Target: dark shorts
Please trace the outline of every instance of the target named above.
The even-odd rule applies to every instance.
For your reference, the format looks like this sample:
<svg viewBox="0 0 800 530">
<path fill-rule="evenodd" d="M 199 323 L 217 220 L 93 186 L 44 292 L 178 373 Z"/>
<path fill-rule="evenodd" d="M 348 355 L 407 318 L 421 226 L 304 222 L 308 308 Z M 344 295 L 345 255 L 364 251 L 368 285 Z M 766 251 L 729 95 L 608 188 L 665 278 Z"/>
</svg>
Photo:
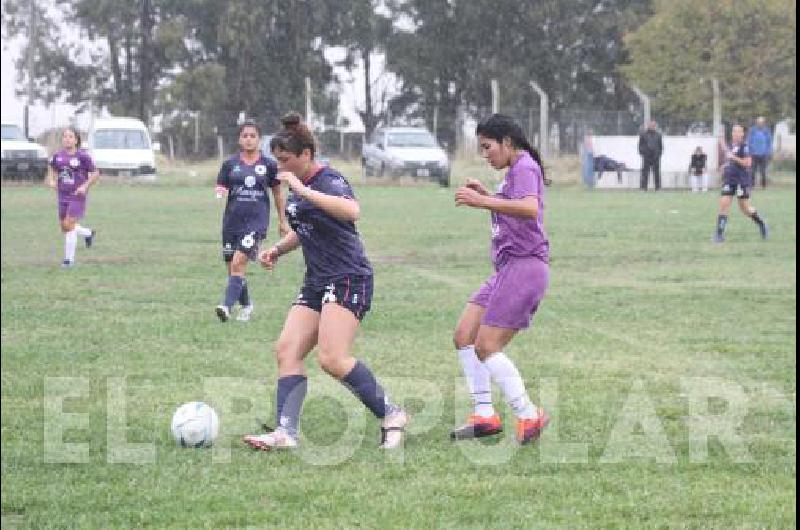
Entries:
<svg viewBox="0 0 800 530">
<path fill-rule="evenodd" d="M 519 330 L 528 328 L 532 318 L 545 294 L 549 281 L 549 265 L 536 258 L 512 258 L 505 262 L 472 296 L 469 301 L 486 309 L 481 321 L 482 325 Z"/>
<path fill-rule="evenodd" d="M 304 283 L 293 305 L 302 305 L 320 313 L 324 303 L 336 303 L 351 311 L 360 322 L 370 308 L 373 291 L 373 276 L 347 276 L 322 286 L 312 285 L 308 283 Z"/>
<path fill-rule="evenodd" d="M 750 198 L 752 186 L 752 182 L 748 180 L 734 179 L 724 179 L 720 191 L 721 196 L 734 196 L 740 199 L 746 199 Z"/>
<path fill-rule="evenodd" d="M 58 202 L 58 215 L 60 220 L 63 220 L 68 217 L 75 219 L 81 219 L 85 216 L 86 198 L 77 198 L 71 197 L 67 198 L 63 197 L 59 197 Z"/>
<path fill-rule="evenodd" d="M 250 261 L 258 260 L 258 256 L 261 242 L 265 239 L 265 234 L 261 232 L 248 232 L 244 233 L 236 232 L 223 232 L 222 243 L 222 257 L 225 262 L 231 262 L 236 251 L 240 251 L 246 255 Z"/>
</svg>

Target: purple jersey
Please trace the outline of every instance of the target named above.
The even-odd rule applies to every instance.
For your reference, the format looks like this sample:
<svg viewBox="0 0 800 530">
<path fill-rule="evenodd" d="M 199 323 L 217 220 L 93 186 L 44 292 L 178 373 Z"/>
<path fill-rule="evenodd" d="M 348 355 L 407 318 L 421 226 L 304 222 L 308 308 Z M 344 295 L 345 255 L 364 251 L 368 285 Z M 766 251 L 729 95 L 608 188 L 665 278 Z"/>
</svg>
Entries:
<svg viewBox="0 0 800 530">
<path fill-rule="evenodd" d="M 491 217 L 492 225 L 492 260 L 497 267 L 512 257 L 535 257 L 546 263 L 549 263 L 549 244 L 543 225 L 543 197 L 544 183 L 541 169 L 528 152 L 523 152 L 510 167 L 495 197 L 503 199 L 522 199 L 529 196 L 536 196 L 538 204 L 537 219 L 526 219 L 493 212 Z"/>
<path fill-rule="evenodd" d="M 277 166 L 275 162 L 262 155 L 252 164 L 246 164 L 238 154 L 227 159 L 222 165 L 217 178 L 217 185 L 224 187 L 228 190 L 227 202 L 223 218 L 223 232 L 238 233 L 253 232 L 266 233 L 269 221 L 269 198 L 267 192 L 271 187 L 281 185 L 277 178 Z"/>
<path fill-rule="evenodd" d="M 94 162 L 87 152 L 79 148 L 72 154 L 63 149 L 53 155 L 49 164 L 57 174 L 57 188 L 60 197 L 67 198 L 75 196 L 75 190 L 87 181 L 89 173 L 95 170 Z"/>
<path fill-rule="evenodd" d="M 307 268 L 305 282 L 309 285 L 325 285 L 347 276 L 371 276 L 373 272 L 354 222 L 338 220 L 314 205 L 311 201 L 291 193 L 287 201 L 287 219 L 299 238 Z M 328 195 L 355 198 L 352 188 L 343 176 L 331 168 L 323 167 L 305 183 L 309 188 Z"/>
</svg>

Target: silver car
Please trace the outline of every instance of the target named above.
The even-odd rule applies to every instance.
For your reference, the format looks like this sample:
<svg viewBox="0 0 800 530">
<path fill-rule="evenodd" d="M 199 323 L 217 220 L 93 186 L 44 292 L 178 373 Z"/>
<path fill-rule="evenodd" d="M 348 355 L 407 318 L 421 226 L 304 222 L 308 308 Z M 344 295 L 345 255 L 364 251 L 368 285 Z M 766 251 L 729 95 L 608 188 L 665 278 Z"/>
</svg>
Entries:
<svg viewBox="0 0 800 530">
<path fill-rule="evenodd" d="M 390 127 L 376 130 L 370 142 L 364 145 L 362 152 L 362 165 L 365 177 L 376 176 L 400 177 L 407 176 L 434 181 L 445 187 L 449 186 L 450 176 L 450 163 L 448 155 L 429 131 L 423 128 L 407 127 Z"/>
</svg>

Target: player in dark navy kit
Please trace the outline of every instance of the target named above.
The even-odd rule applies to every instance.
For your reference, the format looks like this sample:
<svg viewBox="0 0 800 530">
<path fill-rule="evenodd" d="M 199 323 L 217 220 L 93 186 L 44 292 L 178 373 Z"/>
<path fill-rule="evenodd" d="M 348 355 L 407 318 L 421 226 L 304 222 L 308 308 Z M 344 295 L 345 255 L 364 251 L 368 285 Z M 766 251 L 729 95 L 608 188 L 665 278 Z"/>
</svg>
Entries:
<svg viewBox="0 0 800 530">
<path fill-rule="evenodd" d="M 85 213 L 88 191 L 99 179 L 99 174 L 89 154 L 81 148 L 81 137 L 74 127 L 66 127 L 61 134 L 62 149 L 53 155 L 49 167 L 47 183 L 50 187 L 57 189 L 58 213 L 62 232 L 65 238 L 65 251 L 62 268 L 70 268 L 74 265 L 77 240 L 79 236 L 84 239 L 86 247 L 91 247 L 95 236 L 95 231 L 79 224 Z"/>
<path fill-rule="evenodd" d="M 238 301 L 241 307 L 236 320 L 249 321 L 253 308 L 245 277 L 248 260 L 256 260 L 261 242 L 266 236 L 269 222 L 269 199 L 267 191 L 272 190 L 279 219 L 279 230 L 282 236 L 289 231 L 284 213 L 285 199 L 278 180 L 276 163 L 265 156 L 259 149 L 260 130 L 254 122 L 246 122 L 239 127 L 239 142 L 240 152 L 226 160 L 222 165 L 217 178 L 216 194 L 219 199 L 227 193 L 227 201 L 222 225 L 223 258 L 227 265 L 228 277 L 223 303 L 216 307 L 216 314 L 223 323 L 229 320 L 234 304 Z"/>
<path fill-rule="evenodd" d="M 320 166 L 314 159 L 316 141 L 297 113 L 290 113 L 282 119 L 284 129 L 272 138 L 270 146 L 279 166 L 278 179 L 290 188 L 291 194 L 287 202 L 287 214 L 292 230 L 273 247 L 261 253 L 260 262 L 271 270 L 279 257 L 301 246 L 306 267 L 304 283 L 287 317 L 276 347 L 278 369 L 276 419 L 278 428 L 265 434 L 246 436 L 243 441 L 255 449 L 296 448 L 299 418 L 307 386 L 304 359 L 315 346 L 319 346 L 318 362 L 325 372 L 342 382 L 382 423 L 381 447 L 389 449 L 399 446 L 408 417 L 403 409 L 391 403 L 368 367 L 350 355 L 359 323 L 370 307 L 373 285 L 373 271 L 355 226 L 360 214 L 360 207 L 347 180 L 332 168 Z"/>
<path fill-rule="evenodd" d="M 769 231 L 767 225 L 750 202 L 750 195 L 753 184 L 753 179 L 750 169 L 752 164 L 752 160 L 746 140 L 743 126 L 737 124 L 732 127 L 731 144 L 724 146 L 725 152 L 725 163 L 723 169 L 723 178 L 716 231 L 714 237 L 714 242 L 721 243 L 725 241 L 724 234 L 733 197 L 737 197 L 740 210 L 757 224 L 762 238 L 767 240 Z"/>
</svg>

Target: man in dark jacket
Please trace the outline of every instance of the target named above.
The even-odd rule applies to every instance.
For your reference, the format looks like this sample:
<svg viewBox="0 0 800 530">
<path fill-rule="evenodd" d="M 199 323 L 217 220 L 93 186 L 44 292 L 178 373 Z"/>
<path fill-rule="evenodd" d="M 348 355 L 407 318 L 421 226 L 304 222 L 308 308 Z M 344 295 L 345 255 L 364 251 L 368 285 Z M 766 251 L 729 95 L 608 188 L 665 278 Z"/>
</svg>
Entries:
<svg viewBox="0 0 800 530">
<path fill-rule="evenodd" d="M 651 121 L 647 126 L 646 130 L 640 134 L 638 147 L 638 151 L 642 158 L 642 165 L 640 185 L 642 190 L 646 190 L 648 186 L 650 169 L 652 168 L 654 175 L 654 184 L 655 190 L 659 190 L 661 186 L 660 179 L 660 160 L 663 150 L 662 136 L 657 130 L 657 125 L 655 121 Z"/>
</svg>

